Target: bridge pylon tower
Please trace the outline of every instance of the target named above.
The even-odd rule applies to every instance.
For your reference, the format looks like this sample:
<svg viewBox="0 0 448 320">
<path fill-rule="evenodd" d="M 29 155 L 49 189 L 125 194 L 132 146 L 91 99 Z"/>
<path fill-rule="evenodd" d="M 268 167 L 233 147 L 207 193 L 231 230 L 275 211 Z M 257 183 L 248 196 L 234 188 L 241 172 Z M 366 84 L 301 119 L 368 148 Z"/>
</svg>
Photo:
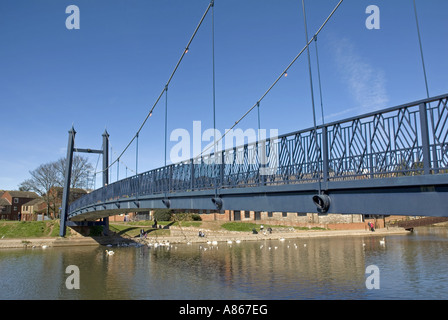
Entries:
<svg viewBox="0 0 448 320">
<path fill-rule="evenodd" d="M 70 188 L 73 158 L 74 152 L 85 153 L 92 153 L 101 154 L 103 158 L 102 165 L 102 187 L 106 186 L 109 182 L 109 167 L 108 160 L 109 156 L 108 152 L 109 146 L 109 135 L 106 129 L 102 135 L 103 139 L 102 150 L 74 148 L 74 141 L 76 133 L 73 125 L 69 132 L 69 136 L 67 150 L 66 164 L 64 176 L 64 185 L 62 202 L 62 206 L 59 236 L 65 237 L 66 233 L 66 227 L 69 226 L 98 225 L 103 225 L 104 227 L 103 231 L 107 233 L 109 229 L 109 221 L 108 217 L 102 219 L 102 221 L 85 223 L 81 222 L 75 222 L 67 221 L 68 209 L 69 211 Z"/>
</svg>

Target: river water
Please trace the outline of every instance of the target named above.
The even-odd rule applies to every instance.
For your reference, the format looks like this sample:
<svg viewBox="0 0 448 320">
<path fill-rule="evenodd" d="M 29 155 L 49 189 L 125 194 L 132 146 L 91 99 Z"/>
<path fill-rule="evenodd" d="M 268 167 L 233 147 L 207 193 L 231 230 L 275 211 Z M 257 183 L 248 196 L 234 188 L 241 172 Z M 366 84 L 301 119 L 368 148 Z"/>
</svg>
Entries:
<svg viewBox="0 0 448 320">
<path fill-rule="evenodd" d="M 379 236 L 357 236 L 343 237 L 253 241 L 229 244 L 221 242 L 214 246 L 205 244 L 178 244 L 170 246 L 148 247 L 107 247 L 101 246 L 53 248 L 0 249 L 0 299 L 79 299 L 84 300 L 135 299 L 222 300 L 256 299 L 277 300 L 304 299 L 430 299 L 443 300 L 448 299 L 448 274 L 446 270 L 448 259 L 448 228 L 417 228 L 413 234 L 386 236 L 384 246 Z M 67 271 L 67 266 L 76 266 L 79 272 Z M 105 249 L 112 249 L 115 255 L 107 256 Z M 79 282 L 79 289 L 68 287 Z M 369 289 L 367 283 L 376 285 Z M 367 267 L 373 266 L 374 272 Z"/>
</svg>

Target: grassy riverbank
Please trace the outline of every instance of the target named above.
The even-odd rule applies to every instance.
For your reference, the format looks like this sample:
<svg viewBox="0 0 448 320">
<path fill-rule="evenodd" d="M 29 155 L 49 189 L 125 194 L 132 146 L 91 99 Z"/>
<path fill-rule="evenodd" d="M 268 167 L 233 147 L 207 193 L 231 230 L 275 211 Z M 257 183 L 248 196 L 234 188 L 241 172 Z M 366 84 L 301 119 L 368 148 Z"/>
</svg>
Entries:
<svg viewBox="0 0 448 320">
<path fill-rule="evenodd" d="M 0 238 L 29 238 L 52 237 L 57 237 L 59 234 L 59 220 L 51 220 L 49 221 L 4 221 L 0 222 Z"/>
<path fill-rule="evenodd" d="M 153 228 L 153 221 L 137 221 L 135 222 L 110 222 L 109 228 L 112 235 L 127 238 L 134 238 L 139 236 L 142 229 L 145 231 L 148 237 L 168 237 L 181 232 L 197 233 L 200 229 L 206 230 L 208 234 L 217 233 L 252 233 L 253 229 L 260 231 L 260 224 L 249 222 L 237 222 L 233 221 L 229 222 L 211 221 L 160 221 L 157 228 Z M 59 237 L 60 220 L 49 220 L 47 221 L 0 221 L 0 239 L 40 238 L 55 238 Z M 67 238 L 83 236 L 91 236 L 96 237 L 102 235 L 102 227 L 91 227 L 89 228 L 78 229 L 67 228 Z M 326 229 L 320 228 L 295 227 L 280 225 L 272 225 L 264 224 L 264 231 L 271 227 L 274 232 L 292 232 L 323 231 Z"/>
<path fill-rule="evenodd" d="M 171 230 L 194 230 L 205 229 L 209 232 L 235 232 L 250 233 L 253 229 L 260 230 L 260 224 L 248 222 L 221 222 L 215 221 L 211 222 L 195 221 L 163 221 L 158 223 L 158 228 L 152 228 L 153 221 L 139 221 L 137 222 L 111 222 L 109 227 L 112 234 L 123 237 L 132 238 L 139 236 L 141 228 L 146 232 L 148 237 L 154 237 L 162 236 L 166 237 L 171 235 Z M 40 238 L 55 238 L 59 236 L 59 229 L 60 227 L 59 220 L 50 220 L 46 221 L 0 221 L 0 239 Z M 309 229 L 307 228 L 293 227 L 295 228 L 279 225 L 264 225 L 265 230 L 270 227 L 275 230 L 291 229 L 296 230 L 324 230 L 320 228 Z M 86 233 L 90 236 L 101 236 L 101 230 L 97 227 L 93 227 Z M 70 228 L 67 228 L 67 237 L 79 235 Z"/>
</svg>

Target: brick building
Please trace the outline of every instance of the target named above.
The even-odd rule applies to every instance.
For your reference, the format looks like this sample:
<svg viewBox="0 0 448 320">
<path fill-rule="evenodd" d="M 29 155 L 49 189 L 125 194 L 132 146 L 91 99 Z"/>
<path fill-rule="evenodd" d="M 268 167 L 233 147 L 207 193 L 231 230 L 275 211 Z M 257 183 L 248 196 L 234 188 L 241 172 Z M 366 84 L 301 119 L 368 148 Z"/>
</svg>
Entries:
<svg viewBox="0 0 448 320">
<path fill-rule="evenodd" d="M 46 212 L 47 206 L 45 202 L 41 197 L 34 199 L 22 205 L 21 218 L 22 221 L 33 221 L 37 220 L 37 214 L 41 214 Z"/>
<path fill-rule="evenodd" d="M 14 220 L 18 220 L 21 215 L 22 209 L 22 205 L 30 201 L 39 197 L 35 192 L 21 191 L 4 191 L 0 198 L 0 219 Z"/>
</svg>

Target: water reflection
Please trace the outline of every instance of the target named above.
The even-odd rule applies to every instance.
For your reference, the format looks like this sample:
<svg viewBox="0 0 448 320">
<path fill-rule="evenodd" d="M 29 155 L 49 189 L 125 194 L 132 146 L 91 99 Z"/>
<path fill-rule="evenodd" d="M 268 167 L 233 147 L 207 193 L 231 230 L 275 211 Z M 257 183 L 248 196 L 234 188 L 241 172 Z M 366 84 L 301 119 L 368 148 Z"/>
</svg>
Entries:
<svg viewBox="0 0 448 320">
<path fill-rule="evenodd" d="M 114 256 L 107 256 L 104 247 L 57 248 L 12 250 L 0 250 L 0 299 L 240 299 L 448 299 L 448 278 L 443 271 L 446 264 L 446 254 L 448 247 L 448 233 L 446 228 L 426 228 L 417 230 L 414 234 L 387 237 L 384 245 L 380 244 L 381 237 L 347 237 L 298 239 L 281 241 L 275 240 L 246 242 L 229 244 L 221 242 L 216 246 L 201 244 L 153 248 L 145 247 L 114 247 Z M 379 266 L 381 285 L 380 290 L 368 290 L 365 285 L 367 265 Z M 68 290 L 64 284 L 69 275 L 64 271 L 68 265 L 77 265 L 80 271 L 80 290 Z"/>
</svg>

